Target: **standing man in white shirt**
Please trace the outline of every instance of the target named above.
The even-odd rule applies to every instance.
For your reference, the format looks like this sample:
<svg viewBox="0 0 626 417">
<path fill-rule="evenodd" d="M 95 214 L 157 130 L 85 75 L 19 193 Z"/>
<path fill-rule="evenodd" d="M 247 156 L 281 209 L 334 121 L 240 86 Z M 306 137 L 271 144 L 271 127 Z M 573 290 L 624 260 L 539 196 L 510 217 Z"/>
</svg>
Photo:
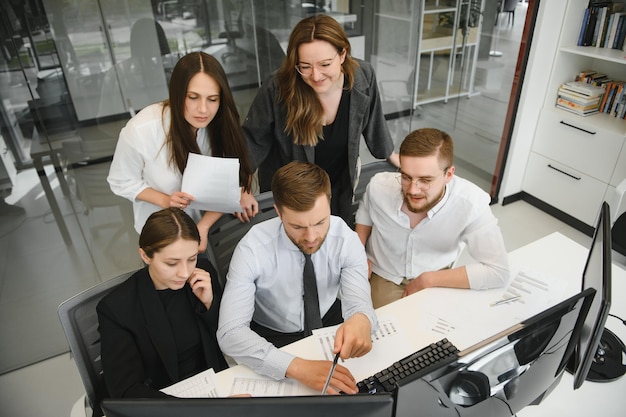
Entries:
<svg viewBox="0 0 626 417">
<path fill-rule="evenodd" d="M 370 181 L 356 215 L 355 229 L 366 248 L 370 270 L 370 281 L 373 303 L 375 308 L 429 287 L 442 287 L 484 289 L 503 286 L 509 275 L 508 258 L 499 226 L 489 206 L 490 196 L 474 184 L 454 174 L 452 138 L 445 132 L 430 127 L 410 132 L 400 146 L 400 169 L 398 173 L 385 172 L 376 174 Z M 466 245 L 468 252 L 476 262 L 451 269 L 463 246 L 462 242 Z"/>
<path fill-rule="evenodd" d="M 306 257 L 310 256 L 314 269 L 319 302 L 318 327 L 325 327 L 342 323 L 335 335 L 334 352 L 344 359 L 363 356 L 371 350 L 371 335 L 377 326 L 377 320 L 372 306 L 365 251 L 357 236 L 340 217 L 332 216 L 330 208 L 331 189 L 329 175 L 320 166 L 307 162 L 292 162 L 280 168 L 274 175 L 271 187 L 278 216 L 253 226 L 240 242 L 234 252 L 231 260 L 219 316 L 218 341 L 223 352 L 259 373 L 277 379 L 292 378 L 316 390 L 322 390 L 331 367 L 332 362 L 307 360 L 297 357 L 277 348 L 305 337 L 305 303 L 303 271 Z M 347 368 L 337 364 L 327 393 L 357 393 L 356 380 Z"/>
</svg>

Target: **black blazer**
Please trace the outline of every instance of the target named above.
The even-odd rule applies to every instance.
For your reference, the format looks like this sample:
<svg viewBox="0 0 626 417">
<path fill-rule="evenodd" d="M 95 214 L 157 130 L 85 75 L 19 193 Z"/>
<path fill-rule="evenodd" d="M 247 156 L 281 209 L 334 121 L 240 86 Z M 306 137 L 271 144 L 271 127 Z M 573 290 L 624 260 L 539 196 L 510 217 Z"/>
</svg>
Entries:
<svg viewBox="0 0 626 417">
<path fill-rule="evenodd" d="M 101 340 L 101 356 L 105 384 L 111 398 L 123 398 L 162 397 L 166 395 L 158 390 L 179 381 L 178 366 L 174 338 L 159 296 L 145 267 L 133 275 L 101 300 L 97 307 Z M 199 259 L 197 266 L 209 271 L 215 296 L 211 307 L 208 311 L 192 292 L 188 283 L 183 289 L 187 294 L 194 311 L 202 342 L 207 365 L 217 372 L 228 367 L 218 345 L 216 337 L 219 307 L 222 293 L 215 270 L 208 261 Z"/>
</svg>

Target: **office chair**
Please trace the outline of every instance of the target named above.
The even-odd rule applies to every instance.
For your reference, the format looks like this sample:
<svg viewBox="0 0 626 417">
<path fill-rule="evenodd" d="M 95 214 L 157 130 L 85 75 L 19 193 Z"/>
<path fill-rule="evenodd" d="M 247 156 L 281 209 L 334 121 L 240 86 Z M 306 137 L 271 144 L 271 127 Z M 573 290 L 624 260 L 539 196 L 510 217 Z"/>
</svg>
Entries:
<svg viewBox="0 0 626 417">
<path fill-rule="evenodd" d="M 110 164 L 116 141 L 102 140 L 83 140 L 81 141 L 67 141 L 62 144 L 62 151 L 66 168 L 66 174 L 69 182 L 74 184 L 76 197 L 83 204 L 83 213 L 87 218 L 91 235 L 95 237 L 103 230 L 113 230 L 112 236 L 106 238 L 108 243 L 105 249 L 112 259 L 117 259 L 111 251 L 119 242 L 120 238 L 127 234 L 130 244 L 137 240 L 133 226 L 134 222 L 131 202 L 112 193 L 107 181 Z M 109 213 L 115 209 L 119 210 L 119 214 L 105 217 L 104 213 Z M 103 218 L 111 218 L 109 222 L 93 223 Z M 96 214 L 95 210 L 101 210 L 100 216 Z"/>
<path fill-rule="evenodd" d="M 243 15 L 244 1 L 240 0 L 238 13 L 236 19 L 236 27 L 233 23 L 230 11 L 232 6 L 226 8 L 225 14 L 224 25 L 225 31 L 220 33 L 217 37 L 227 40 L 226 45 L 228 46 L 228 50 L 221 55 L 222 61 L 224 64 L 227 58 L 231 56 L 237 57 L 243 54 L 245 55 L 245 51 L 241 50 L 236 44 L 236 40 L 243 38 L 244 34 L 243 21 Z"/>
<path fill-rule="evenodd" d="M 277 214 L 273 206 L 274 202 L 272 192 L 268 191 L 255 196 L 259 205 L 259 213 L 248 223 L 242 223 L 235 217 L 229 214 L 224 215 L 210 228 L 208 238 L 207 256 L 216 269 L 220 284 L 224 287 L 231 258 L 235 248 L 240 240 L 248 231 L 252 226 L 265 220 L 276 217 Z"/>
<path fill-rule="evenodd" d="M 85 399 L 85 409 L 92 409 L 92 417 L 97 417 L 103 414 L 100 408 L 100 402 L 105 391 L 102 373 L 102 367 L 100 355 L 100 336 L 98 330 L 98 322 L 96 307 L 99 301 L 112 290 L 131 276 L 136 271 L 132 271 L 118 276 L 98 284 L 74 296 L 60 304 L 57 312 L 70 349 L 86 392 Z"/>
<path fill-rule="evenodd" d="M 354 230 L 355 225 L 355 215 L 367 186 L 372 177 L 377 173 L 386 171 L 393 172 L 397 171 L 397 167 L 385 160 L 381 160 L 366 164 L 361 167 L 361 171 L 358 183 L 354 193 L 352 207 L 352 218 L 348 225 Z"/>
<path fill-rule="evenodd" d="M 626 257 L 626 178 L 615 188 L 611 204 L 612 234 L 612 249 L 624 257 Z M 626 264 L 626 258 L 622 258 L 622 263 Z"/>
<path fill-rule="evenodd" d="M 500 1 L 499 3 L 498 12 L 496 16 L 496 26 L 498 23 L 498 18 L 501 13 L 508 13 L 508 23 L 514 26 L 515 10 L 520 0 L 504 0 L 504 2 Z"/>
<path fill-rule="evenodd" d="M 133 23 L 130 34 L 130 57 L 116 62 L 117 63 L 102 74 L 97 116 L 99 118 L 127 113 L 132 114 L 153 103 L 167 98 L 169 78 L 172 68 L 168 63 L 167 58 L 171 52 L 165 31 L 159 22 L 151 18 L 141 18 Z"/>
</svg>

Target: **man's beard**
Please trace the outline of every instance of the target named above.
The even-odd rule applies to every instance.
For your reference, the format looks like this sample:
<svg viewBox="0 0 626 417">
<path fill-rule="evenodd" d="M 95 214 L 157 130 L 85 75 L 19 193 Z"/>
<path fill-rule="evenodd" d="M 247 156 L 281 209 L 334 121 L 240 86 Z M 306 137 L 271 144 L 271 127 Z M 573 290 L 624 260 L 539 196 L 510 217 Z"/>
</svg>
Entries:
<svg viewBox="0 0 626 417">
<path fill-rule="evenodd" d="M 430 210 L 440 202 L 444 195 L 445 191 L 445 186 L 441 191 L 441 192 L 437 198 L 432 200 L 428 200 L 428 195 L 424 196 L 423 204 L 419 207 L 415 207 L 411 205 L 411 201 L 409 197 L 410 193 L 403 192 L 403 197 L 405 205 L 410 212 L 415 213 L 424 213 Z"/>
<path fill-rule="evenodd" d="M 310 248 L 304 245 L 305 244 L 301 241 L 296 241 L 290 236 L 288 236 L 291 241 L 305 254 L 311 255 L 319 250 L 323 244 L 325 240 L 327 235 L 324 235 L 320 240 L 319 244 L 315 247 L 314 248 Z"/>
</svg>

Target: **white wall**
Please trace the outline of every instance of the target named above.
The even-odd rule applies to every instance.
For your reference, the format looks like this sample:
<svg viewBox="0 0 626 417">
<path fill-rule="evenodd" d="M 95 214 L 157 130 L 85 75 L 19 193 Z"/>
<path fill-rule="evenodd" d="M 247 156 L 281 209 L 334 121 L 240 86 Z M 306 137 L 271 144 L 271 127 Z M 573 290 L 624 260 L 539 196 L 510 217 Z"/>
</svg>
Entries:
<svg viewBox="0 0 626 417">
<path fill-rule="evenodd" d="M 523 179 L 537 124 L 551 74 L 552 65 L 557 49 L 560 33 L 567 4 L 567 0 L 541 0 L 533 38 L 521 96 L 504 175 L 500 191 L 499 200 L 522 191 Z"/>
</svg>

